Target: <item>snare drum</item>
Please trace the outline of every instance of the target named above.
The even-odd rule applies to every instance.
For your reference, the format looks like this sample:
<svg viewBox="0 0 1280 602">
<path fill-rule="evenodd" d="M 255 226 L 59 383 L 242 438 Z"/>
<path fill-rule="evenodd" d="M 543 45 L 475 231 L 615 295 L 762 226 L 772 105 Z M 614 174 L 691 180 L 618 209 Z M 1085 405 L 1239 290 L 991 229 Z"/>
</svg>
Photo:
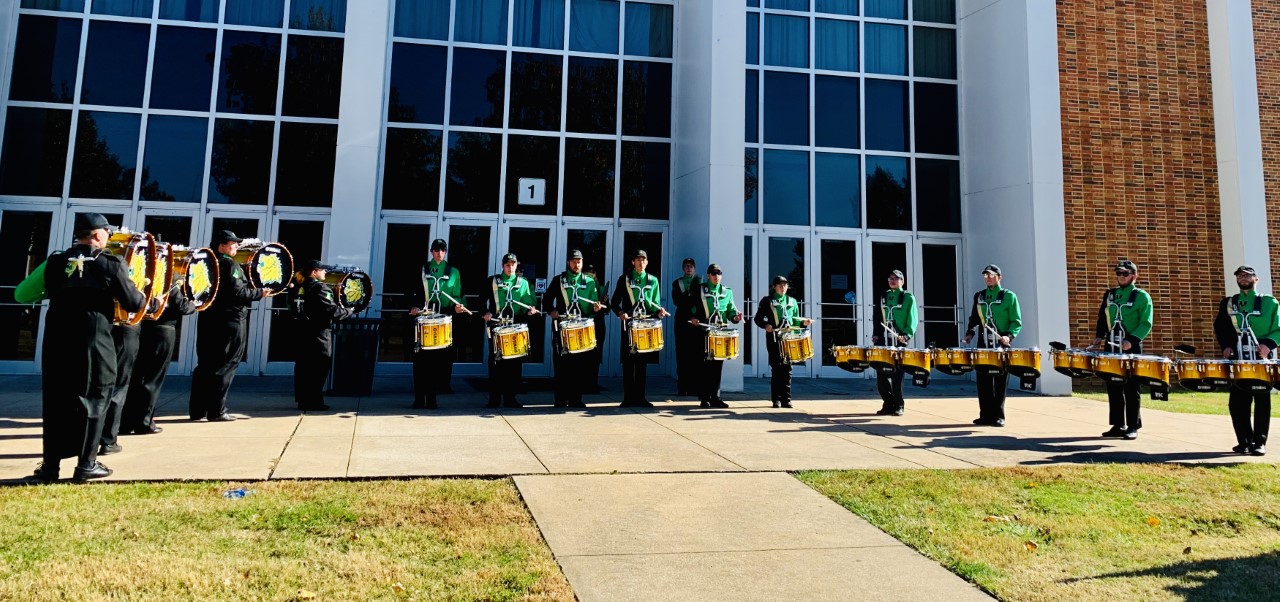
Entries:
<svg viewBox="0 0 1280 602">
<path fill-rule="evenodd" d="M 884 346 L 874 346 L 868 348 L 866 353 L 868 362 L 871 367 L 878 370 L 885 370 L 892 371 L 897 369 L 900 356 L 900 348 Z"/>
<path fill-rule="evenodd" d="M 558 325 L 560 341 L 559 350 L 561 354 L 573 354 L 586 352 L 595 349 L 597 343 L 594 320 L 589 319 L 575 318 L 561 321 Z"/>
<path fill-rule="evenodd" d="M 805 329 L 801 331 L 790 331 L 782 334 L 779 343 L 779 351 L 783 359 L 788 363 L 793 364 L 805 362 L 813 357 L 812 335 L 810 330 Z"/>
<path fill-rule="evenodd" d="M 1162 356 L 1144 355 L 1133 355 L 1130 370 L 1131 376 L 1140 382 L 1155 385 L 1162 385 L 1167 388 L 1170 382 L 1172 361 Z"/>
<path fill-rule="evenodd" d="M 1007 349 L 1007 369 L 1009 373 L 1017 377 L 1039 378 L 1041 374 L 1041 356 L 1039 348 L 1021 349 Z"/>
<path fill-rule="evenodd" d="M 1230 362 L 1229 366 L 1232 384 L 1235 388 L 1247 390 L 1269 390 L 1271 386 L 1271 375 L 1273 363 L 1267 360 L 1239 360 Z"/>
<path fill-rule="evenodd" d="M 1127 381 L 1130 374 L 1131 356 L 1126 354 L 1096 353 L 1091 358 L 1091 370 L 1100 378 L 1108 382 L 1123 383 Z"/>
<path fill-rule="evenodd" d="M 723 361 L 737 358 L 739 354 L 739 331 L 731 328 L 710 328 L 706 335 L 706 359 Z"/>
<path fill-rule="evenodd" d="M 417 316 L 414 336 L 415 350 L 420 351 L 441 349 L 449 347 L 452 343 L 452 316 L 442 314 L 427 314 Z"/>
<path fill-rule="evenodd" d="M 933 368 L 945 374 L 954 375 L 961 375 L 973 370 L 973 363 L 970 349 L 958 348 L 936 349 L 932 349 Z"/>
<path fill-rule="evenodd" d="M 983 348 L 976 348 L 971 350 L 971 355 L 974 366 L 977 371 L 984 374 L 998 374 L 1005 371 L 1008 354 L 1006 350 L 1001 349 Z"/>
<path fill-rule="evenodd" d="M 516 359 L 527 356 L 530 351 L 530 338 L 528 324 L 513 324 L 497 327 L 492 330 L 493 339 L 492 344 L 495 357 L 500 360 Z"/>
<path fill-rule="evenodd" d="M 647 353 L 660 351 L 664 346 L 663 330 L 661 321 L 657 319 L 636 319 L 632 321 L 629 330 L 631 353 Z"/>
<path fill-rule="evenodd" d="M 265 243 L 257 239 L 245 239 L 235 256 L 235 261 L 243 266 L 253 288 L 263 289 L 264 296 L 274 296 L 287 290 L 294 270 L 293 258 L 287 248 L 278 243 Z"/>
<path fill-rule="evenodd" d="M 930 349 L 921 349 L 901 348 L 899 356 L 899 365 L 905 372 L 915 375 L 927 375 L 932 366 Z"/>
</svg>

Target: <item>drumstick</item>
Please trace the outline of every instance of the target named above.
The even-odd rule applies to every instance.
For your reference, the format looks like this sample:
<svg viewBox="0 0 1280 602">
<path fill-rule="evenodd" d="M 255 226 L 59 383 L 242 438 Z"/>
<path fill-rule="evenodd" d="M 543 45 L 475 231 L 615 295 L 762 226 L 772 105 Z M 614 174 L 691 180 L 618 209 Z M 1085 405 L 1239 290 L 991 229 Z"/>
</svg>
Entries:
<svg viewBox="0 0 1280 602">
<path fill-rule="evenodd" d="M 463 307 L 463 311 L 469 315 L 474 314 L 474 312 L 472 311 L 459 301 L 443 291 L 438 290 L 437 292 L 441 295 L 454 302 L 455 304 Z"/>
</svg>

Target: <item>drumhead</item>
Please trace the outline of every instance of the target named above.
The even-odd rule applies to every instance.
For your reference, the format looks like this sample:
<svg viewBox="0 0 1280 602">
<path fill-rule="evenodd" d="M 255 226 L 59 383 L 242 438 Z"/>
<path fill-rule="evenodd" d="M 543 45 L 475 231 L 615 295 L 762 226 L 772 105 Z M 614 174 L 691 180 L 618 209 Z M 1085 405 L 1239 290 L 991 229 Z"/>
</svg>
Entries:
<svg viewBox="0 0 1280 602">
<path fill-rule="evenodd" d="M 185 265 L 178 268 L 185 276 L 182 286 L 183 293 L 192 303 L 197 311 L 203 311 L 211 305 L 217 293 L 220 280 L 220 272 L 216 256 L 209 248 L 200 248 L 188 251 L 184 261 Z"/>
<path fill-rule="evenodd" d="M 154 293 L 148 301 L 145 319 L 157 320 L 166 308 L 169 296 L 168 292 L 172 287 L 174 276 L 174 261 L 172 245 L 156 242 L 156 256 L 153 281 Z"/>
<path fill-rule="evenodd" d="M 278 243 L 266 243 L 257 248 L 243 264 L 253 287 L 266 290 L 268 296 L 281 293 L 287 289 L 294 270 L 293 259 L 287 248 Z M 237 259 L 242 255 L 238 252 Z"/>
<path fill-rule="evenodd" d="M 493 329 L 493 332 L 497 335 L 504 335 L 522 332 L 528 332 L 528 326 L 525 324 L 511 324 L 513 325 L 500 326 Z"/>
<path fill-rule="evenodd" d="M 444 314 L 421 314 L 416 317 L 416 322 L 419 324 L 429 324 L 431 325 L 449 323 L 452 321 L 452 316 Z"/>
<path fill-rule="evenodd" d="M 362 271 L 357 270 L 349 272 L 330 272 L 325 281 L 333 287 L 338 304 L 351 310 L 355 313 L 359 313 L 365 310 L 371 302 L 373 290 L 372 280 L 369 275 Z M 336 273 L 337 279 L 333 278 Z"/>
</svg>

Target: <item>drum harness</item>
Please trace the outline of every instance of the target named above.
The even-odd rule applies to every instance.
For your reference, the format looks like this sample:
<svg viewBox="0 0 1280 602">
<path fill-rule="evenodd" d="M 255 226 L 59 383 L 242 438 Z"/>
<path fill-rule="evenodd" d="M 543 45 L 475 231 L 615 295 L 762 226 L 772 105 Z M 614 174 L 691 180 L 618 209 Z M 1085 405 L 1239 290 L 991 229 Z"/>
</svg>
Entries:
<svg viewBox="0 0 1280 602">
<path fill-rule="evenodd" d="M 442 296 L 456 304 L 462 306 L 465 313 L 472 314 L 473 312 L 457 299 L 441 290 L 441 282 L 449 280 L 451 276 L 451 265 L 445 260 L 442 271 L 444 276 L 438 277 L 431 275 L 425 265 L 422 270 L 423 283 L 426 294 L 426 307 L 427 313 L 441 313 L 442 308 L 437 300 Z M 429 286 L 427 280 L 431 280 L 431 284 Z M 435 299 L 435 305 L 432 304 Z"/>
<path fill-rule="evenodd" d="M 775 342 L 780 342 L 783 333 L 792 330 L 800 330 L 801 327 L 791 326 L 793 316 L 789 316 L 788 308 L 795 307 L 798 315 L 798 304 L 794 305 L 774 299 L 770 298 L 771 309 L 773 314 L 774 320 L 777 325 L 772 334 Z M 779 307 L 782 311 L 782 316 L 786 318 L 787 325 L 782 327 L 782 320 L 779 316 Z M 784 295 L 784 299 L 791 299 L 790 297 Z"/>
<path fill-rule="evenodd" d="M 1105 343 L 1115 349 L 1115 353 L 1123 353 L 1123 344 L 1126 332 L 1122 322 L 1123 307 L 1132 307 L 1137 297 L 1139 289 L 1135 286 L 1130 292 L 1126 303 L 1122 304 L 1118 303 L 1116 299 L 1118 288 L 1109 289 L 1106 296 L 1108 314 L 1115 308 L 1115 313 L 1113 317 L 1109 340 Z"/>
<path fill-rule="evenodd" d="M 903 306 L 901 302 L 891 308 L 887 304 L 887 300 L 888 292 L 881 296 L 881 302 L 882 326 L 885 328 L 886 338 L 890 338 L 890 346 L 898 346 L 900 336 L 893 324 L 893 322 L 890 318 L 890 311 L 899 309 Z M 901 293 L 905 296 L 905 290 Z"/>
<path fill-rule="evenodd" d="M 1236 356 L 1243 361 L 1259 361 L 1258 352 L 1259 343 L 1248 321 L 1249 316 L 1261 316 L 1260 308 L 1256 307 L 1251 311 L 1245 311 L 1240 299 L 1240 294 L 1232 295 L 1231 306 L 1236 310 L 1230 313 L 1230 318 L 1237 335 Z"/>
<path fill-rule="evenodd" d="M 1001 336 L 994 326 L 993 306 L 1003 303 L 1006 289 L 1000 288 L 995 300 L 989 303 L 982 300 L 984 296 L 985 290 L 975 294 L 974 299 L 975 306 L 984 306 L 978 312 L 982 339 L 986 348 L 997 348 L 997 343 Z M 977 331 L 975 327 L 971 332 Z"/>
<path fill-rule="evenodd" d="M 560 275 L 560 288 L 561 296 L 565 303 L 567 308 L 564 316 L 559 320 L 553 321 L 553 330 L 559 331 L 561 321 L 565 321 L 577 319 L 583 319 L 583 311 L 580 304 L 581 302 L 579 290 L 586 287 L 585 279 L 588 277 L 584 274 L 578 273 L 581 278 L 581 282 L 569 285 L 565 284 L 565 275 L 570 273 L 566 271 Z M 570 296 L 570 288 L 572 291 L 572 296 Z"/>
<path fill-rule="evenodd" d="M 704 289 L 702 297 L 702 304 L 711 324 L 697 324 L 709 329 L 727 327 L 719 309 L 721 300 L 731 292 L 729 288 L 725 286 L 721 286 L 722 293 L 712 293 L 707 287 L 710 283 L 703 282 L 699 286 Z M 707 302 L 708 298 L 712 300 L 712 305 L 708 306 Z M 715 313 L 711 312 L 714 307 Z"/>
</svg>

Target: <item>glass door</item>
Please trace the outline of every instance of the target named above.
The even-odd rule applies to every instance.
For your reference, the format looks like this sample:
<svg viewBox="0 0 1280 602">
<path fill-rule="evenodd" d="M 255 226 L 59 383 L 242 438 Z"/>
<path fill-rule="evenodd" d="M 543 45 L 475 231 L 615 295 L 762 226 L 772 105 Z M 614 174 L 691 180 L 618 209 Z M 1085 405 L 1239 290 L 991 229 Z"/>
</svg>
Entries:
<svg viewBox="0 0 1280 602">
<path fill-rule="evenodd" d="M 789 280 L 789 295 L 797 300 L 801 316 L 815 317 L 816 292 L 809 278 L 809 270 L 806 268 L 809 250 L 809 238 L 807 230 L 770 229 L 763 231 L 765 258 L 763 262 L 767 276 L 760 282 L 771 282 L 775 276 L 782 275 Z M 792 378 L 807 377 L 812 375 L 816 365 L 820 365 L 818 341 L 814 340 L 814 358 L 806 363 L 792 366 Z M 761 368 L 767 366 L 767 362 L 761 362 Z"/>
<path fill-rule="evenodd" d="M 423 293 L 421 274 L 422 265 L 429 260 L 429 247 L 435 231 L 433 218 L 385 218 L 381 227 L 381 244 L 375 247 L 374 265 L 371 273 L 377 293 L 371 307 L 372 315 L 380 317 L 379 373 L 387 374 L 410 374 L 413 349 L 413 319 L 408 313 Z M 447 259 L 451 263 L 454 259 L 451 252 Z M 471 273 L 473 279 L 481 277 Z"/>
<path fill-rule="evenodd" d="M 0 213 L 0 241 L 4 241 L 10 252 L 0 255 L 0 371 L 7 373 L 36 373 L 40 368 L 39 347 L 43 332 L 44 304 L 20 304 L 15 301 L 14 293 L 16 286 L 44 261 L 53 250 L 65 248 L 68 238 L 62 236 L 57 244 L 50 244 L 53 230 L 54 214 L 52 210 L 24 210 L 2 209 Z"/>
<path fill-rule="evenodd" d="M 278 242 L 288 249 L 294 261 L 295 273 L 302 262 L 314 259 L 324 260 L 324 245 L 328 228 L 328 222 L 325 216 L 298 214 L 275 214 L 272 219 L 271 235 L 267 238 L 269 242 Z M 263 301 L 258 312 L 263 313 L 265 339 L 261 343 L 265 349 L 265 363 L 260 367 L 263 374 L 292 374 L 295 346 L 288 343 L 292 337 L 292 318 L 289 312 L 289 294 L 277 295 Z"/>
<path fill-rule="evenodd" d="M 203 244 L 196 244 L 196 222 L 193 211 L 143 208 L 139 210 L 139 227 L 144 231 L 152 233 L 158 241 L 188 247 L 202 248 Z M 191 316 L 175 321 L 176 337 L 169 374 L 189 374 L 194 365 L 194 338 L 195 318 Z"/>
<path fill-rule="evenodd" d="M 596 279 L 598 290 L 607 307 L 612 289 L 612 280 L 617 278 L 611 243 L 609 223 L 569 221 L 561 230 L 559 257 L 554 258 L 551 272 L 553 276 L 565 270 L 569 251 L 576 250 L 583 252 L 583 271 L 592 275 Z M 615 347 L 620 333 L 618 321 L 612 318 L 612 312 L 606 307 L 596 320 L 597 344 L 602 353 L 600 357 L 601 367 L 605 374 L 612 374 L 606 359 L 610 346 Z"/>
<path fill-rule="evenodd" d="M 906 278 L 902 286 L 916 297 L 917 307 L 922 302 L 919 289 L 920 279 L 912 259 L 912 241 L 909 237 L 873 236 L 867 241 L 870 248 L 870 262 L 869 271 L 864 278 L 866 295 L 859 305 L 867 318 L 863 323 L 866 330 L 868 344 L 875 327 L 883 318 L 876 313 L 877 302 L 888 289 L 887 279 L 890 271 L 901 270 Z M 917 334 L 908 345 L 912 347 L 923 347 L 920 338 L 920 324 L 917 324 Z"/>
<path fill-rule="evenodd" d="M 852 374 L 839 368 L 829 350 L 834 345 L 870 345 L 866 330 L 859 321 L 858 301 L 864 297 L 859 294 L 859 241 L 834 237 L 821 237 L 818 241 L 817 307 L 815 316 L 821 319 L 814 326 L 815 366 L 823 377 L 848 377 Z"/>
<path fill-rule="evenodd" d="M 959 249 L 955 240 L 934 240 L 922 239 L 919 245 L 921 285 L 916 293 L 921 300 L 922 333 L 919 339 L 923 345 L 946 348 L 958 346 L 967 318 L 959 285 Z"/>
<path fill-rule="evenodd" d="M 448 259 L 451 265 L 458 269 L 466 306 L 475 313 L 470 316 L 456 316 L 453 326 L 454 334 L 454 346 L 458 349 L 454 375 L 487 375 L 487 352 L 483 321 L 479 318 L 483 313 L 485 298 L 491 293 L 488 277 L 498 271 L 496 264 L 503 252 L 495 252 L 496 243 L 495 231 L 496 221 L 445 218 L 441 229 L 449 247 Z"/>
<path fill-rule="evenodd" d="M 209 246 L 216 253 L 217 249 L 210 246 L 214 233 L 228 229 L 240 238 L 260 238 L 267 233 L 264 214 L 258 213 L 213 210 L 207 215 L 196 243 L 202 246 Z M 257 375 L 265 362 L 262 358 L 266 347 L 262 343 L 264 330 L 263 317 L 266 312 L 262 307 L 269 307 L 272 301 L 268 299 L 256 303 L 249 315 L 247 323 L 245 354 L 241 361 L 248 364 L 240 368 L 246 374 Z"/>
<path fill-rule="evenodd" d="M 669 283 L 665 277 L 668 272 L 665 268 L 667 230 L 663 227 L 628 226 L 623 229 L 620 237 L 615 237 L 615 250 L 613 262 L 613 273 L 609 274 L 608 292 L 612 294 L 620 276 L 631 271 L 633 255 L 638 250 L 645 250 L 649 260 L 647 271 L 658 279 L 664 305 L 671 312 Z M 665 349 L 659 353 L 659 365 L 648 369 L 649 376 L 671 374 L 670 368 L 674 363 L 674 332 L 669 319 L 664 321 L 664 333 Z M 601 373 L 615 376 L 621 374 L 620 346 L 616 344 L 606 345 Z M 613 326 L 609 328 L 608 337 L 616 342 L 622 334 L 621 325 L 617 319 L 605 321 Z"/>
<path fill-rule="evenodd" d="M 514 253 L 520 262 L 516 269 L 528 282 L 533 289 L 540 312 L 542 297 L 546 290 L 551 276 L 560 271 L 554 267 L 563 264 L 558 259 L 561 254 L 555 248 L 556 237 L 552 236 L 555 222 L 538 222 L 522 220 L 502 223 L 498 257 L 507 253 Z M 549 330 L 545 317 L 537 316 L 529 320 L 531 351 L 523 366 L 523 375 L 549 378 L 552 373 L 550 357 L 550 342 L 546 335 Z"/>
</svg>

